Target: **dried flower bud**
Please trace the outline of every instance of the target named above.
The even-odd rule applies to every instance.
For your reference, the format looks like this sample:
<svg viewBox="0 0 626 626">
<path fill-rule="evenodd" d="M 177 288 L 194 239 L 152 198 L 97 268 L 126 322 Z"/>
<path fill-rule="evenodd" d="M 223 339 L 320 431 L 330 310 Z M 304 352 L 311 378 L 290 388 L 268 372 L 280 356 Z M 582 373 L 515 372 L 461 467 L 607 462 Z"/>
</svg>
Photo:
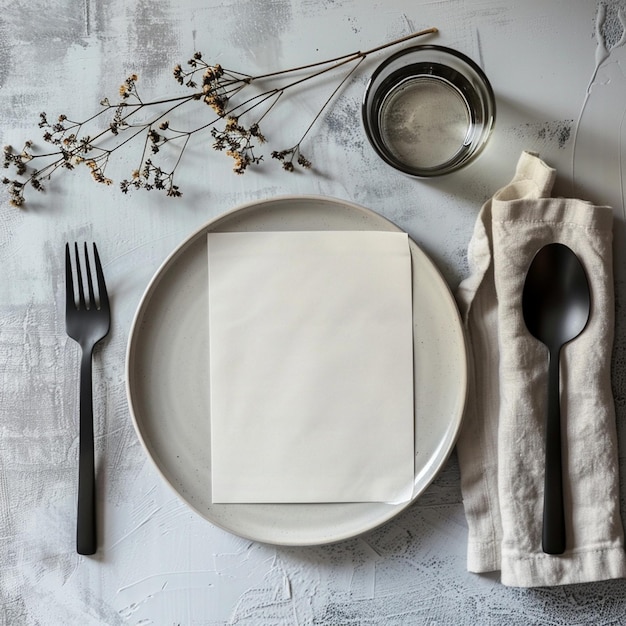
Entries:
<svg viewBox="0 0 626 626">
<path fill-rule="evenodd" d="M 312 164 L 312 163 L 301 154 L 300 154 L 297 159 L 297 163 L 304 168 L 310 168 Z"/>
</svg>

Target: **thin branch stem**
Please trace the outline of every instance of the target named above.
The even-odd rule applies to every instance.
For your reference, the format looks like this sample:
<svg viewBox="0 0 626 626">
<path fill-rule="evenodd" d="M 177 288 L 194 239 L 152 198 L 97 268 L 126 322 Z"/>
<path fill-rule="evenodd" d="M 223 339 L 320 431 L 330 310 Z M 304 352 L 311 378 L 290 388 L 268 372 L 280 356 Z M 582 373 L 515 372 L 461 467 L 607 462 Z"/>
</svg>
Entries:
<svg viewBox="0 0 626 626">
<path fill-rule="evenodd" d="M 314 62 L 293 68 L 272 72 L 252 77 L 251 80 L 258 80 L 282 75 L 338 62 L 352 57 L 356 58 L 361 57 L 365 57 L 377 52 L 424 35 L 437 33 L 439 29 L 432 27 L 427 29 L 421 30 L 375 47 L 365 51 L 357 51 L 330 59 L 318 62 Z"/>
<path fill-rule="evenodd" d="M 181 148 L 177 159 L 172 169 L 172 177 L 174 172 L 177 168 L 181 160 L 191 136 L 188 132 L 182 147 Z"/>
<path fill-rule="evenodd" d="M 321 107 L 303 134 L 298 142 L 298 146 L 302 142 L 311 129 L 334 97 L 345 83 L 353 74 L 365 59 L 365 57 L 361 57 L 356 64 L 346 75 L 336 87 Z"/>
<path fill-rule="evenodd" d="M 274 100 L 267 109 L 261 116 L 257 118 L 256 122 L 257 126 L 268 114 L 276 105 L 284 93 L 284 90 L 281 90 L 274 95 L 276 96 Z"/>
</svg>

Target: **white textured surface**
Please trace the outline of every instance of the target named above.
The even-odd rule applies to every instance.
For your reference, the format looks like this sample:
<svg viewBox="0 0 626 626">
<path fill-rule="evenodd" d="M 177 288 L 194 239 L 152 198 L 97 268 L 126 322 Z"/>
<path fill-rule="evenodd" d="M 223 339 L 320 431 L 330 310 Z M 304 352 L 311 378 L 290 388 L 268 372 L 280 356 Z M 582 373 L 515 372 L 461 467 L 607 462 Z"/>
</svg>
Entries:
<svg viewBox="0 0 626 626">
<path fill-rule="evenodd" d="M 372 61 L 346 86 L 303 148 L 319 171 L 288 175 L 271 163 L 237 178 L 220 155 L 186 160 L 180 201 L 141 191 L 127 195 L 92 183 L 84 170 L 61 176 L 25 211 L 0 204 L 0 349 L 2 405 L 0 414 L 0 624 L 405 624 L 428 623 L 481 624 L 614 624 L 623 620 L 626 590 L 622 581 L 529 592 L 503 588 L 495 577 L 478 577 L 465 572 L 466 531 L 455 458 L 415 506 L 387 525 L 359 539 L 321 548 L 287 549 L 252 544 L 214 528 L 182 504 L 160 480 L 140 446 L 131 425 L 124 390 L 124 350 L 132 316 L 147 281 L 167 254 L 187 235 L 210 218 L 243 202 L 277 194 L 318 193 L 348 199 L 377 210 L 409 232 L 431 255 L 453 286 L 466 274 L 465 251 L 480 204 L 510 178 L 521 150 L 535 150 L 560 173 L 555 192 L 613 205 L 617 219 L 618 319 L 614 380 L 621 445 L 626 445 L 626 329 L 624 325 L 624 205 L 622 173 L 626 86 L 618 7 L 626 2 L 511 0 L 359 3 L 353 0 L 286 0 L 207 3 L 197 0 L 108 0 L 37 0 L 4 2 L 0 14 L 0 138 L 3 144 L 38 138 L 39 112 L 88 117 L 103 96 L 115 97 L 120 82 L 135 71 L 146 97 L 174 90 L 171 68 L 199 48 L 205 56 L 246 72 L 264 71 L 366 48 L 426 26 L 438 26 L 437 43 L 454 47 L 474 58 L 488 74 L 497 95 L 497 128 L 485 153 L 468 169 L 438 181 L 413 181 L 390 170 L 373 155 L 360 127 L 360 100 Z M 101 524 L 99 553 L 95 558 L 79 557 L 74 550 L 75 482 L 77 451 L 77 348 L 64 333 L 62 249 L 65 240 L 97 240 L 105 266 L 115 314 L 112 332 L 98 353 L 94 364 Z M 316 90 L 308 90 L 281 105 L 282 126 L 296 139 L 310 121 Z"/>
</svg>

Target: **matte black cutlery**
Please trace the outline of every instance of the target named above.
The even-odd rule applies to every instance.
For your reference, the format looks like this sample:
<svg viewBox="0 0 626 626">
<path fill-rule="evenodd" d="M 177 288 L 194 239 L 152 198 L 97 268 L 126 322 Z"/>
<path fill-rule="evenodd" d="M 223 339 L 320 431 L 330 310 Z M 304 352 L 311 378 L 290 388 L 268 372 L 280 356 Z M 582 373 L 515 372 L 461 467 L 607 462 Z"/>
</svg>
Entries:
<svg viewBox="0 0 626 626">
<path fill-rule="evenodd" d="M 579 259 L 569 247 L 559 243 L 551 243 L 541 248 L 536 254 L 529 268 L 523 291 L 522 302 L 524 321 L 530 333 L 547 346 L 549 354 L 548 393 L 545 440 L 544 505 L 542 547 L 544 552 L 550 554 L 563 554 L 566 545 L 561 450 L 560 389 L 559 359 L 562 346 L 574 339 L 585 329 L 590 313 L 590 289 L 584 269 Z"/>
<path fill-rule="evenodd" d="M 95 267 L 97 290 L 96 294 L 87 244 L 85 242 L 82 262 L 80 257 L 78 244 L 74 243 L 75 272 L 72 268 L 72 257 L 69 244 L 66 244 L 66 329 L 68 336 L 80 345 L 82 353 L 80 371 L 80 420 L 78 498 L 77 523 L 77 553 L 86 555 L 94 554 L 97 548 L 95 471 L 94 454 L 94 437 L 92 391 L 92 355 L 94 346 L 108 334 L 110 325 L 110 307 L 102 268 L 96 245 L 93 243 L 93 259 Z M 83 268 L 87 287 L 87 297 L 83 280 Z"/>
</svg>

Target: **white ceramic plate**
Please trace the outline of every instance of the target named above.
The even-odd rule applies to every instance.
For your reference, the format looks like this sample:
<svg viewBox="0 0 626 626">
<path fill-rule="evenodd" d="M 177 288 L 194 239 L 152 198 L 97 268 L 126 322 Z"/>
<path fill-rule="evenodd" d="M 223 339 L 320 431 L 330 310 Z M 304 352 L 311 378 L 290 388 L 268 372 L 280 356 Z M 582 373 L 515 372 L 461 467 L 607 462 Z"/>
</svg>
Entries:
<svg viewBox="0 0 626 626">
<path fill-rule="evenodd" d="M 132 418 L 141 442 L 164 479 L 187 504 L 212 523 L 239 536 L 266 543 L 286 545 L 312 545 L 341 541 L 374 528 L 394 517 L 409 504 L 360 503 L 336 504 L 212 504 L 208 380 L 208 326 L 207 303 L 208 281 L 206 233 L 212 231 L 366 230 L 399 231 L 395 225 L 373 211 L 347 202 L 318 196 L 283 197 L 247 204 L 212 220 L 187 239 L 167 258 L 150 283 L 140 303 L 130 333 L 126 362 L 127 391 Z M 467 392 L 467 355 L 464 335 L 456 304 L 444 279 L 420 248 L 409 239 L 412 259 L 414 328 L 415 416 L 415 499 L 426 489 L 448 458 L 460 428 Z"/>
</svg>

